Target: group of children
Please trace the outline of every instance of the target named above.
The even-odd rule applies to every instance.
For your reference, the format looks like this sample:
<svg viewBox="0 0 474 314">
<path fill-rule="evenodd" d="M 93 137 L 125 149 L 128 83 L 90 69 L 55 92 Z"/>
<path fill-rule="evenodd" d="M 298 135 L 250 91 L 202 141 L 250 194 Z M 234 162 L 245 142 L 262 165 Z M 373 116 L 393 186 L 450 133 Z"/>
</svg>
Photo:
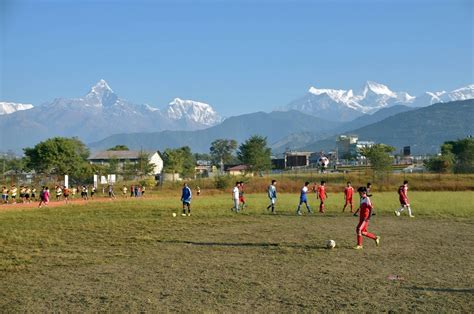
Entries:
<svg viewBox="0 0 474 314">
<path fill-rule="evenodd" d="M 36 200 L 36 188 L 29 186 L 21 186 L 17 189 L 16 185 L 13 185 L 9 188 L 3 186 L 1 191 L 2 195 L 2 204 L 13 204 L 17 203 L 18 196 L 21 203 L 29 203 Z"/>
</svg>

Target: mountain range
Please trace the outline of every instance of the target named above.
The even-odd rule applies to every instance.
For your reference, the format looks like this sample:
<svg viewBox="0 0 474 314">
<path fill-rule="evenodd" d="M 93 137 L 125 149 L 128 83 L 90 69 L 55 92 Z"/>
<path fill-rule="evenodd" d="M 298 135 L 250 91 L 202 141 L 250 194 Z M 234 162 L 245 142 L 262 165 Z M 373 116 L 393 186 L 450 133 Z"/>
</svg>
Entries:
<svg viewBox="0 0 474 314">
<path fill-rule="evenodd" d="M 367 140 L 390 145 L 396 147 L 398 152 L 403 146 L 410 146 L 412 154 L 431 154 L 439 152 L 440 145 L 445 141 L 459 139 L 474 135 L 474 99 L 469 100 L 441 103 L 425 107 L 396 114 L 374 123 L 354 129 L 346 133 L 354 134 L 358 136 L 359 140 Z M 335 149 L 336 139 L 336 134 L 325 139 L 316 141 L 299 148 L 303 150 L 316 151 L 326 151 Z"/>
<path fill-rule="evenodd" d="M 346 122 L 363 115 L 373 113 L 381 109 L 397 105 L 403 105 L 411 107 L 421 107 L 431 105 L 435 103 L 445 102 L 470 99 L 474 98 L 474 84 L 454 90 L 450 92 L 443 91 L 439 92 L 427 92 L 417 97 L 409 95 L 407 92 L 395 92 L 385 85 L 376 82 L 368 81 L 362 89 L 358 92 L 352 90 L 324 89 L 319 89 L 314 87 L 310 87 L 306 95 L 301 98 L 294 101 L 281 109 L 287 110 L 297 110 L 312 115 L 329 120 Z"/>
<path fill-rule="evenodd" d="M 84 97 L 76 98 L 58 98 L 48 103 L 28 108 L 17 106 L 17 110 L 8 114 L 0 115 L 0 147 L 18 151 L 24 147 L 33 145 L 44 139 L 55 136 L 77 136 L 85 142 L 95 141 L 113 134 L 124 132 L 144 132 L 168 130 L 193 130 L 202 129 L 220 123 L 222 119 L 209 104 L 176 98 L 164 110 L 145 104 L 134 104 L 119 97 L 110 87 L 105 80 L 99 80 Z M 27 110 L 18 110 L 22 108 Z"/>
<path fill-rule="evenodd" d="M 33 108 L 33 105 L 31 104 L 25 104 L 9 102 L 0 102 L 0 115 L 4 115 L 13 113 L 17 111 L 27 110 Z"/>
<path fill-rule="evenodd" d="M 94 142 L 87 145 L 93 150 L 100 150 L 109 148 L 119 144 L 127 145 L 130 149 L 144 149 L 151 150 L 155 149 L 174 148 L 184 146 L 189 146 L 194 152 L 208 152 L 210 145 L 213 140 L 221 138 L 234 139 L 238 142 L 242 142 L 253 135 L 259 135 L 266 136 L 268 143 L 272 143 L 295 132 L 301 132 L 307 130 L 318 131 L 319 136 L 315 139 L 322 139 L 334 133 L 331 130 L 338 126 L 340 123 L 328 121 L 296 111 L 283 112 L 281 111 L 275 111 L 270 113 L 260 112 L 231 117 L 225 120 L 220 124 L 206 129 L 193 131 L 168 131 L 144 133 L 118 134 L 108 137 L 100 141 Z"/>
<path fill-rule="evenodd" d="M 133 148 L 162 149 L 168 147 L 190 146 L 193 150 L 201 152 L 207 151 L 212 140 L 225 137 L 241 141 L 255 134 L 266 136 L 275 153 L 290 149 L 301 149 L 307 147 L 318 147 L 313 144 L 337 134 L 354 131 L 399 114 L 408 114 L 421 106 L 428 106 L 435 102 L 445 102 L 474 98 L 474 84 L 448 92 L 429 92 L 417 97 L 412 96 L 405 92 L 394 92 L 385 85 L 369 81 L 360 91 L 310 88 L 307 95 L 274 112 L 268 113 L 260 112 L 223 119 L 210 105 L 200 102 L 176 98 L 163 108 L 147 104 L 136 104 L 121 98 L 112 90 L 105 80 L 100 80 L 81 98 L 57 98 L 50 102 L 35 106 L 27 104 L 0 103 L 0 150 L 12 150 L 19 153 L 26 147 L 53 136 L 76 136 L 96 149 L 108 148 L 112 144 L 126 144 Z M 382 128 L 376 132 L 386 133 Z"/>
</svg>

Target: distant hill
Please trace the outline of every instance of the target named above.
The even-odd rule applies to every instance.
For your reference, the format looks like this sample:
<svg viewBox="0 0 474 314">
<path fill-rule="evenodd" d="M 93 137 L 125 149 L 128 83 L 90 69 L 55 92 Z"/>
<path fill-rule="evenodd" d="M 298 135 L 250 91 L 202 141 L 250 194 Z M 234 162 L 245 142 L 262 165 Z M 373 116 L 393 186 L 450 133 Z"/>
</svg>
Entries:
<svg viewBox="0 0 474 314">
<path fill-rule="evenodd" d="M 167 131 L 147 133 L 118 134 L 110 136 L 100 141 L 88 144 L 92 150 L 99 150 L 108 148 L 120 144 L 126 145 L 131 149 L 159 149 L 180 147 L 185 145 L 190 146 L 194 152 L 208 152 L 211 142 L 220 138 L 236 139 L 239 143 L 254 135 L 266 136 L 269 144 L 271 144 L 290 134 L 305 131 L 328 131 L 338 127 L 340 123 L 327 121 L 296 111 L 275 111 L 270 113 L 259 112 L 232 117 L 225 120 L 220 124 L 203 130 L 191 131 Z"/>
<path fill-rule="evenodd" d="M 395 106 L 381 109 L 372 114 L 366 114 L 348 122 L 342 123 L 335 129 L 325 132 L 320 130 L 312 132 L 307 131 L 291 134 L 283 138 L 272 144 L 273 153 L 278 154 L 283 152 L 288 149 L 297 150 L 310 144 L 324 139 L 333 135 L 352 130 L 378 122 L 386 118 L 399 113 L 409 111 L 414 109 L 407 106 L 401 105 L 395 105 Z M 329 143 L 333 143 L 332 139 Z M 326 152 L 329 149 L 325 148 Z"/>
<path fill-rule="evenodd" d="M 383 143 L 391 145 L 395 147 L 399 150 L 404 146 L 411 146 L 411 150 L 413 154 L 435 153 L 439 151 L 439 147 L 444 141 L 462 138 L 474 134 L 474 99 L 469 100 L 441 103 L 418 109 L 393 115 L 383 120 L 367 126 L 345 132 L 358 135 L 360 140 L 372 140 L 378 143 Z M 329 150 L 334 149 L 335 145 L 336 136 L 332 136 L 324 140 L 320 140 L 300 148 L 309 151 Z"/>
</svg>

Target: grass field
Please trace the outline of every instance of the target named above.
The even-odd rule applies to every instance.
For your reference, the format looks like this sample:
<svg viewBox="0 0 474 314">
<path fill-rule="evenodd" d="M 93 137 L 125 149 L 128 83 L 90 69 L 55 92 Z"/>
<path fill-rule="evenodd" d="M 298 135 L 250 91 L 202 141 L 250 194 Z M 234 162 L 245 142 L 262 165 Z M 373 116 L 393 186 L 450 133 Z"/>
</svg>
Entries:
<svg viewBox="0 0 474 314">
<path fill-rule="evenodd" d="M 280 194 L 277 205 L 278 215 L 271 215 L 264 210 L 267 200 L 264 194 L 248 194 L 249 206 L 242 214 L 230 212 L 231 202 L 228 194 L 194 197 L 192 217 L 172 217 L 173 212 L 180 213 L 179 196 L 168 193 L 147 199 L 83 202 L 41 209 L 6 206 L 0 207 L 0 310 L 4 312 L 75 311 L 150 311 L 249 312 L 379 311 L 474 312 L 474 192 L 411 192 L 410 197 L 416 218 L 395 217 L 392 212 L 398 205 L 396 193 L 377 193 L 373 198 L 377 213 L 368 229 L 382 236 L 381 247 L 376 247 L 372 241 L 364 238 L 364 251 L 354 251 L 356 218 L 341 212 L 342 194 L 329 194 L 327 214 L 294 216 L 298 195 Z M 338 245 L 332 251 L 324 248 L 326 239 L 334 239 Z M 312 197 L 312 204 L 315 210 L 316 200 Z"/>
</svg>

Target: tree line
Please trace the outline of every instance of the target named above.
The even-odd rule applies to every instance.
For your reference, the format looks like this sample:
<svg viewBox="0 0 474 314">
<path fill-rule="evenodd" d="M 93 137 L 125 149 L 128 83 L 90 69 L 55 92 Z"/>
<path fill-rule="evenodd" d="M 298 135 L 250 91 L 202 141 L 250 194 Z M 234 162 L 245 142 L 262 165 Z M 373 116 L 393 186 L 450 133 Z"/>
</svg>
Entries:
<svg viewBox="0 0 474 314">
<path fill-rule="evenodd" d="M 7 170 L 12 170 L 16 173 L 33 170 L 39 174 L 60 176 L 68 174 L 73 181 L 86 182 L 91 180 L 94 174 L 104 175 L 109 174 L 120 174 L 126 177 L 144 176 L 152 173 L 153 167 L 149 162 L 147 153 L 141 152 L 136 163 L 126 162 L 119 168 L 119 159 L 111 158 L 107 164 L 91 164 L 88 160 L 91 152 L 84 143 L 77 138 L 54 137 L 41 142 L 32 147 L 24 148 L 24 158 L 15 158 L 11 156 L 0 157 L 0 170 L 3 166 L 3 174 Z M 188 146 L 172 149 L 165 149 L 163 155 L 165 172 L 178 173 L 184 177 L 194 177 L 196 161 L 201 159 L 209 160 L 223 171 L 223 164 L 234 163 L 243 163 L 249 165 L 249 171 L 262 171 L 271 169 L 271 151 L 267 144 L 266 137 L 253 136 L 238 146 L 236 140 L 228 139 L 218 139 L 211 143 L 209 153 L 205 154 L 193 153 Z M 114 151 L 130 150 L 124 145 L 117 145 L 107 150 Z"/>
</svg>

